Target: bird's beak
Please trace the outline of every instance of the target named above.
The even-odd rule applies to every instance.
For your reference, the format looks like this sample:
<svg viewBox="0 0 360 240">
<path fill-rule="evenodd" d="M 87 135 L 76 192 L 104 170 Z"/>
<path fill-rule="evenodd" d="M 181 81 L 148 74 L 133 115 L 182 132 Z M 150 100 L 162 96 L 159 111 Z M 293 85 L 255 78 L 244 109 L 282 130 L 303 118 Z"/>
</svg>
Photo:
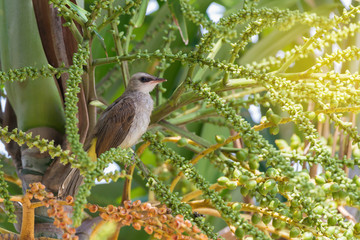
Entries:
<svg viewBox="0 0 360 240">
<path fill-rule="evenodd" d="M 153 82 L 159 83 L 167 81 L 166 79 L 160 78 L 155 78 L 155 79 L 151 81 Z"/>
</svg>

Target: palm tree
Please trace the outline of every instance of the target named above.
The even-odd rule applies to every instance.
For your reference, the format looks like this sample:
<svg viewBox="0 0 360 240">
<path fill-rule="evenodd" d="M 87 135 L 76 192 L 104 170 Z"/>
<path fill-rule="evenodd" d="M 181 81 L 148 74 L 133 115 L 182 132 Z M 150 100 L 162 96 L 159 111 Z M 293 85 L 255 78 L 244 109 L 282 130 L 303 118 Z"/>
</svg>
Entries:
<svg viewBox="0 0 360 240">
<path fill-rule="evenodd" d="M 185 0 L 151 1 L 88 1 L 77 5 L 75 0 L 27 1 L 0 1 L 1 63 L 2 96 L 7 102 L 2 112 L 0 135 L 10 157 L 2 156 L 1 195 L 7 221 L 13 222 L 16 213 L 15 229 L 8 223 L 2 224 L 3 238 L 17 236 L 14 231 L 20 232 L 20 239 L 33 239 L 40 236 L 69 239 L 76 236 L 81 239 L 96 238 L 127 239 L 131 238 L 145 239 L 150 235 L 161 238 L 187 235 L 195 239 L 217 238 L 218 234 L 228 239 L 250 235 L 258 239 L 301 237 L 306 240 L 315 237 L 356 237 L 360 232 L 357 220 L 344 206 L 358 207 L 360 198 L 358 193 L 359 177 L 353 177 L 350 168 L 358 164 L 359 154 L 356 115 L 358 104 L 358 49 L 358 7 L 352 7 L 342 13 L 344 6 L 335 1 L 235 1 L 215 0 L 189 1 Z M 131 73 L 147 72 L 169 80 L 154 92 L 155 106 L 148 132 L 134 150 L 112 149 L 92 161 L 82 147 L 95 125 L 98 114 L 125 91 Z M 123 170 L 112 173 L 102 172 L 111 163 Z M 224 16 L 216 24 L 211 19 L 214 9 Z M 109 184 L 95 185 L 95 179 L 113 179 Z M 157 4 L 158 10 L 146 14 L 149 4 Z M 331 44 L 341 49 L 336 52 L 329 48 Z M 343 62 L 341 68 L 332 62 Z"/>
</svg>

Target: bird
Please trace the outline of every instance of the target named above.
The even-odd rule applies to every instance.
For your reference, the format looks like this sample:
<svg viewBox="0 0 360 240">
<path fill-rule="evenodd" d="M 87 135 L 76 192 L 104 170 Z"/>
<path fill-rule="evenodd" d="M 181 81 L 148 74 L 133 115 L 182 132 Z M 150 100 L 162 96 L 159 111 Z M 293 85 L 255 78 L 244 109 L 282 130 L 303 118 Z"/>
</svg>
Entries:
<svg viewBox="0 0 360 240">
<path fill-rule="evenodd" d="M 139 72 L 132 76 L 126 89 L 123 94 L 110 105 L 106 109 L 99 118 L 95 127 L 90 136 L 91 142 L 85 145 L 85 150 L 87 150 L 90 157 L 94 158 L 94 152 L 98 158 L 99 155 L 111 148 L 119 147 L 126 148 L 130 147 L 136 144 L 137 142 L 146 131 L 150 122 L 150 118 L 153 108 L 153 101 L 150 92 L 156 87 L 154 86 L 167 80 L 163 78 L 159 78 L 143 72 Z"/>
<path fill-rule="evenodd" d="M 153 101 L 150 92 L 160 83 L 167 80 L 163 78 L 159 78 L 143 72 L 138 72 L 131 76 L 128 85 L 123 94 L 110 105 L 105 110 L 100 116 L 94 128 L 89 135 L 84 145 L 84 149 L 88 154 L 92 161 L 96 161 L 97 157 L 111 148 L 121 147 L 122 148 L 127 148 L 135 145 L 148 128 L 150 122 L 150 118 L 153 108 Z M 78 169 L 73 168 L 59 188 L 58 193 L 58 197 L 65 197 L 70 194 L 71 195 L 76 194 L 79 185 L 82 183 L 83 179 Z"/>
</svg>

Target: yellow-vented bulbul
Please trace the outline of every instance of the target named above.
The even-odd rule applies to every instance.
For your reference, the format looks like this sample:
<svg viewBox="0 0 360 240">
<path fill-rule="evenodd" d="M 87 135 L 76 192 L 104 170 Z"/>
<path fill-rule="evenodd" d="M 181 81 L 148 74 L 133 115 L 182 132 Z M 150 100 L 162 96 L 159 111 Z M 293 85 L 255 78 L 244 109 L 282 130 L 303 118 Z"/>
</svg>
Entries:
<svg viewBox="0 0 360 240">
<path fill-rule="evenodd" d="M 95 127 L 92 132 L 86 144 L 85 142 L 85 149 L 93 161 L 96 161 L 97 157 L 104 152 L 112 148 L 118 147 L 127 148 L 133 146 L 141 137 L 146 131 L 150 122 L 150 118 L 153 107 L 153 101 L 149 93 L 154 89 L 156 85 L 167 80 L 162 78 L 158 78 L 149 74 L 140 72 L 135 74 L 132 76 L 126 89 L 123 94 L 110 105 L 107 108 L 100 116 Z M 78 169 L 72 169 L 60 188 L 58 194 L 59 197 L 67 195 L 69 191 L 66 189 L 77 189 L 76 185 L 80 184 L 82 180 L 82 177 L 74 175 L 79 175 Z"/>
</svg>

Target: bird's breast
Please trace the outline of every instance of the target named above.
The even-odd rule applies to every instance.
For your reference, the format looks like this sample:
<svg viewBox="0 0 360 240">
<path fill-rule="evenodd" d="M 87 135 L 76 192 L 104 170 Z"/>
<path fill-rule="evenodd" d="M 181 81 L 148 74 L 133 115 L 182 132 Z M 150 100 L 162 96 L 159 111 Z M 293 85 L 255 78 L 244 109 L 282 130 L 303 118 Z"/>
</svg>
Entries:
<svg viewBox="0 0 360 240">
<path fill-rule="evenodd" d="M 153 101 L 150 96 L 151 95 L 140 94 L 136 96 L 135 97 L 134 101 L 135 105 L 135 115 L 128 134 L 120 146 L 124 148 L 130 147 L 136 144 L 136 143 L 146 131 L 150 122 L 150 119 L 151 113 L 153 109 Z"/>
</svg>

